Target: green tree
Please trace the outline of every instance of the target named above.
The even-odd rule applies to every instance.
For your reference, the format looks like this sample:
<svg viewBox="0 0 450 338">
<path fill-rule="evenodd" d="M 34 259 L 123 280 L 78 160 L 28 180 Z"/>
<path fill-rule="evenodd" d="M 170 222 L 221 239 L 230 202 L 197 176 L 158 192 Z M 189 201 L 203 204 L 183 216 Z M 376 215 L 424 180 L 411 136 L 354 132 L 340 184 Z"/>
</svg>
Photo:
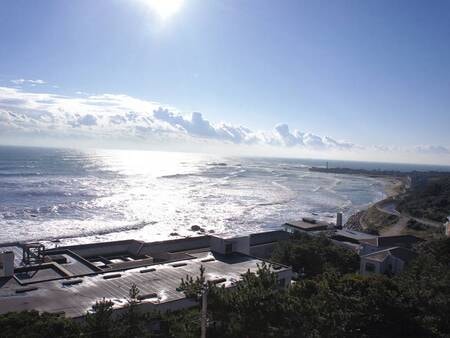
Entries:
<svg viewBox="0 0 450 338">
<path fill-rule="evenodd" d="M 182 278 L 180 283 L 179 290 L 185 293 L 186 297 L 191 298 L 198 300 L 201 296 L 206 282 L 205 275 L 205 269 L 203 265 L 200 266 L 200 274 L 194 278 L 188 274 L 185 279 Z"/>
<path fill-rule="evenodd" d="M 129 296 L 127 300 L 127 304 L 124 310 L 124 314 L 120 317 L 120 325 L 119 336 L 126 337 L 143 337 L 150 334 L 149 333 L 145 326 L 147 320 L 150 321 L 150 316 L 144 314 L 140 312 L 138 307 L 141 302 L 140 297 L 139 299 L 140 292 L 139 288 L 134 284 L 132 284 L 129 291 Z"/>
<path fill-rule="evenodd" d="M 86 324 L 84 328 L 84 332 L 85 336 L 90 337 L 105 338 L 114 337 L 116 330 L 116 326 L 113 320 L 113 302 L 104 298 L 101 300 L 96 302 L 92 307 L 92 311 L 86 314 Z"/>
<path fill-rule="evenodd" d="M 163 327 L 165 328 L 163 337 L 184 338 L 198 338 L 200 335 L 200 312 L 198 307 L 190 309 L 168 313 L 163 315 Z"/>
<path fill-rule="evenodd" d="M 6 338 L 36 338 L 59 337 L 78 337 L 80 334 L 80 329 L 78 325 L 69 319 L 54 314 L 44 313 L 40 313 L 37 311 L 25 311 L 21 312 L 12 312 L 0 315 L 0 336 Z"/>
<path fill-rule="evenodd" d="M 276 274 L 271 270 L 269 265 L 263 263 L 254 274 L 249 271 L 242 276 L 242 280 L 237 283 L 235 287 L 231 290 L 217 287 L 210 289 L 209 296 L 209 302 L 210 316 L 214 325 L 209 328 L 214 336 L 243 337 L 258 337 L 281 336 L 280 328 L 284 321 L 284 312 L 283 308 L 285 292 L 278 287 Z"/>
<path fill-rule="evenodd" d="M 450 322 L 448 316 L 450 312 L 450 270 L 448 264 L 444 264 L 439 261 L 431 254 L 423 254 L 409 265 L 405 272 L 396 278 L 396 282 L 401 290 L 402 302 L 411 314 L 412 318 L 421 325 L 422 328 L 430 332 L 430 336 L 450 336 Z"/>
<path fill-rule="evenodd" d="M 328 271 L 332 270 L 340 274 L 352 273 L 358 270 L 359 266 L 359 258 L 357 254 L 349 250 L 336 245 L 324 236 L 316 237 L 300 234 L 295 234 L 291 239 L 278 243 L 273 252 L 272 256 L 272 260 L 279 263 L 292 266 L 293 271 L 303 273 L 308 279 Z"/>
</svg>

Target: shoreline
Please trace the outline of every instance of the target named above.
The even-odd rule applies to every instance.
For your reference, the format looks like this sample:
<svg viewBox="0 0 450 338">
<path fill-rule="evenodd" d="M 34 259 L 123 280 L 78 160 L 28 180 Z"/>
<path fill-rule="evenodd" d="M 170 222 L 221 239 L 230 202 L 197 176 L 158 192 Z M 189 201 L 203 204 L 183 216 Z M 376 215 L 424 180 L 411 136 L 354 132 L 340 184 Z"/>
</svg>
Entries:
<svg viewBox="0 0 450 338">
<path fill-rule="evenodd" d="M 389 203 L 395 200 L 399 196 L 406 191 L 409 187 L 409 177 L 402 176 L 402 177 L 392 175 L 376 175 L 364 173 L 347 173 L 347 175 L 354 175 L 374 178 L 378 179 L 384 183 L 383 189 L 386 196 L 378 202 L 371 203 L 364 208 L 353 214 L 349 217 L 343 227 L 352 230 L 364 232 L 371 232 L 370 227 L 364 224 L 363 218 L 368 212 L 372 208 L 377 208 Z"/>
</svg>

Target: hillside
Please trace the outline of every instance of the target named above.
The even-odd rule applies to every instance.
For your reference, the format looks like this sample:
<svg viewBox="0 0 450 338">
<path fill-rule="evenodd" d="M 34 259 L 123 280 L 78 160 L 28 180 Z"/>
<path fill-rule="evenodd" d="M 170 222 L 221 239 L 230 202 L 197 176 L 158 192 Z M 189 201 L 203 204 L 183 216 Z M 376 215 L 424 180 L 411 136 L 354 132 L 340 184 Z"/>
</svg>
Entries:
<svg viewBox="0 0 450 338">
<path fill-rule="evenodd" d="M 399 201 L 397 208 L 400 212 L 408 213 L 415 217 L 428 219 L 440 222 L 443 222 L 450 213 L 450 173 L 449 175 L 437 177 L 431 177 L 413 186 Z"/>
</svg>

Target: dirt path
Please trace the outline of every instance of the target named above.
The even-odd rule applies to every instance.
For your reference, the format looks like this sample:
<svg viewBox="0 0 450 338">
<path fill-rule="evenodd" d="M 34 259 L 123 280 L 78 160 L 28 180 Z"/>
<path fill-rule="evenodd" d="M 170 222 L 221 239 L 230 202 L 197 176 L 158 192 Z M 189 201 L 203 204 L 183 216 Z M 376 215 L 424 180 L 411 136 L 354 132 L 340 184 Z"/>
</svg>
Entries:
<svg viewBox="0 0 450 338">
<path fill-rule="evenodd" d="M 393 236 L 402 234 L 404 230 L 407 226 L 408 220 L 412 219 L 418 222 L 432 227 L 439 228 L 443 225 L 438 222 L 430 220 L 418 218 L 414 217 L 407 213 L 401 213 L 396 210 L 396 204 L 392 201 L 388 202 L 377 205 L 377 209 L 382 212 L 392 215 L 398 216 L 399 220 L 395 224 L 380 231 L 380 235 L 387 236 Z"/>
<path fill-rule="evenodd" d="M 443 226 L 443 223 L 438 222 L 436 221 L 425 219 L 414 217 L 407 213 L 403 213 L 404 216 L 415 220 L 420 223 L 433 227 L 439 228 Z"/>
<path fill-rule="evenodd" d="M 381 230 L 380 233 L 381 236 L 394 236 L 401 235 L 406 227 L 409 220 L 409 217 L 408 217 L 401 215 L 398 222 L 388 227 Z"/>
</svg>

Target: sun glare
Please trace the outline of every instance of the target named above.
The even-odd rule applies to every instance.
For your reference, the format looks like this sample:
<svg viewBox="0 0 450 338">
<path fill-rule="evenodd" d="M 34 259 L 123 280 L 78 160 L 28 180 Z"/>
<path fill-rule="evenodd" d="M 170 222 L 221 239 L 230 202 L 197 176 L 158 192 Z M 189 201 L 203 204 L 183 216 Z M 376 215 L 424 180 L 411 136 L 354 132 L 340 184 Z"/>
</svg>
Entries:
<svg viewBox="0 0 450 338">
<path fill-rule="evenodd" d="M 183 4 L 184 0 L 146 0 L 147 3 L 150 7 L 160 18 L 164 20 L 169 18 L 175 14 L 179 11 Z"/>
</svg>

